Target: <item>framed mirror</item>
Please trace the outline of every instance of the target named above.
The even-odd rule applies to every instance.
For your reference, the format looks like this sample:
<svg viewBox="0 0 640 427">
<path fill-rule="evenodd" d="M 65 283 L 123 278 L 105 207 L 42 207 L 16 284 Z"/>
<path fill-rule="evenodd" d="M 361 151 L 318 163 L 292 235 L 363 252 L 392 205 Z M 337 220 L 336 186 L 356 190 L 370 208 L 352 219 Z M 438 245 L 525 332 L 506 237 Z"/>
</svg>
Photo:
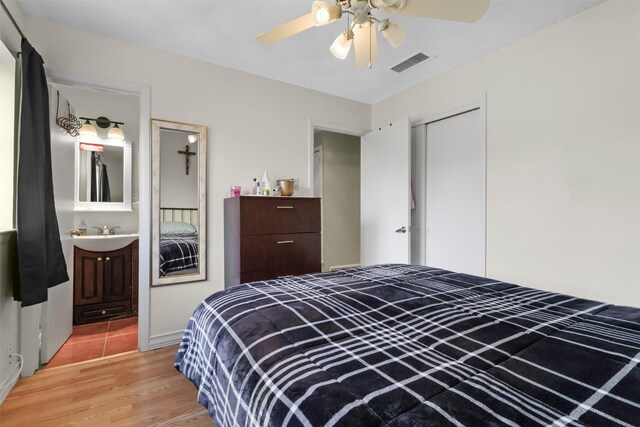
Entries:
<svg viewBox="0 0 640 427">
<path fill-rule="evenodd" d="M 207 130 L 206 126 L 152 119 L 151 124 L 152 150 L 152 274 L 154 286 L 182 283 L 202 280 L 206 280 L 206 194 L 207 172 L 206 168 Z"/>
<path fill-rule="evenodd" d="M 81 137 L 76 141 L 75 154 L 75 211 L 128 211 L 132 210 L 131 201 L 131 142 L 117 139 L 94 140 L 85 143 Z"/>
</svg>

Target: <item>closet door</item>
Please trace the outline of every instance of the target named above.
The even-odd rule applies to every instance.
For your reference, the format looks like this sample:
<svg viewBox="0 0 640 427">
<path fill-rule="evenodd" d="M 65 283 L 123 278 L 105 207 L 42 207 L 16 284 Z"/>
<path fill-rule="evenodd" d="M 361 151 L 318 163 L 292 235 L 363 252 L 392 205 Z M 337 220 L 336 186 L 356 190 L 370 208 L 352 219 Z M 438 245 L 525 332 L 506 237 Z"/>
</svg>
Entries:
<svg viewBox="0 0 640 427">
<path fill-rule="evenodd" d="M 466 113 L 435 122 L 426 124 L 426 265 L 479 276 L 485 276 L 485 190 L 486 184 L 485 171 L 486 155 L 485 138 L 483 134 L 482 114 L 477 109 Z"/>
</svg>

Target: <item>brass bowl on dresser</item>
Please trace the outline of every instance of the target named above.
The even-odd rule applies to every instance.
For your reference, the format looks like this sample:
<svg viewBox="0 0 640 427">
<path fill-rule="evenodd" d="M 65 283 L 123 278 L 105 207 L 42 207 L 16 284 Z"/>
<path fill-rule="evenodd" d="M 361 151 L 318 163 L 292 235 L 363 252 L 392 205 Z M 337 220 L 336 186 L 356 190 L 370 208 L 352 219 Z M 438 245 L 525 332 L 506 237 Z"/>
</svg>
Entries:
<svg viewBox="0 0 640 427">
<path fill-rule="evenodd" d="M 281 192 L 281 196 L 292 196 L 294 192 L 294 179 L 283 179 L 281 180 L 277 180 L 277 184 L 280 188 Z"/>
</svg>

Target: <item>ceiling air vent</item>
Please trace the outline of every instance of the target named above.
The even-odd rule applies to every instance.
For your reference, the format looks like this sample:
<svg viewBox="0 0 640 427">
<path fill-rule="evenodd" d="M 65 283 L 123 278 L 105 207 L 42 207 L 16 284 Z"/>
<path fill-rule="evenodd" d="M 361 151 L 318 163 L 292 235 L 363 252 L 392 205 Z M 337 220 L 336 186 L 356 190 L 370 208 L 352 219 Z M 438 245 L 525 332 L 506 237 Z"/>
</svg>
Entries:
<svg viewBox="0 0 640 427">
<path fill-rule="evenodd" d="M 396 72 L 401 73 L 431 58 L 430 57 L 421 52 L 420 52 L 400 63 L 390 69 Z"/>
</svg>

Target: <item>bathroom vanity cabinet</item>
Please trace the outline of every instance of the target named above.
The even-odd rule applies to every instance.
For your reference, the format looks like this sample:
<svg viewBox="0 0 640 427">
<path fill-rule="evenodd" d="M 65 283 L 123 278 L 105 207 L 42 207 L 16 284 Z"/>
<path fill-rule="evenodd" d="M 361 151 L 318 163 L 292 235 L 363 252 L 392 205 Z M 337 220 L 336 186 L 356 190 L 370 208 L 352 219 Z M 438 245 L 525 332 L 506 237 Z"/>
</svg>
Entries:
<svg viewBox="0 0 640 427">
<path fill-rule="evenodd" d="M 132 316 L 137 314 L 138 275 L 138 239 L 120 249 L 102 252 L 85 250 L 77 247 L 74 248 L 74 324 L 81 324 L 101 321 L 115 318 Z"/>
</svg>

